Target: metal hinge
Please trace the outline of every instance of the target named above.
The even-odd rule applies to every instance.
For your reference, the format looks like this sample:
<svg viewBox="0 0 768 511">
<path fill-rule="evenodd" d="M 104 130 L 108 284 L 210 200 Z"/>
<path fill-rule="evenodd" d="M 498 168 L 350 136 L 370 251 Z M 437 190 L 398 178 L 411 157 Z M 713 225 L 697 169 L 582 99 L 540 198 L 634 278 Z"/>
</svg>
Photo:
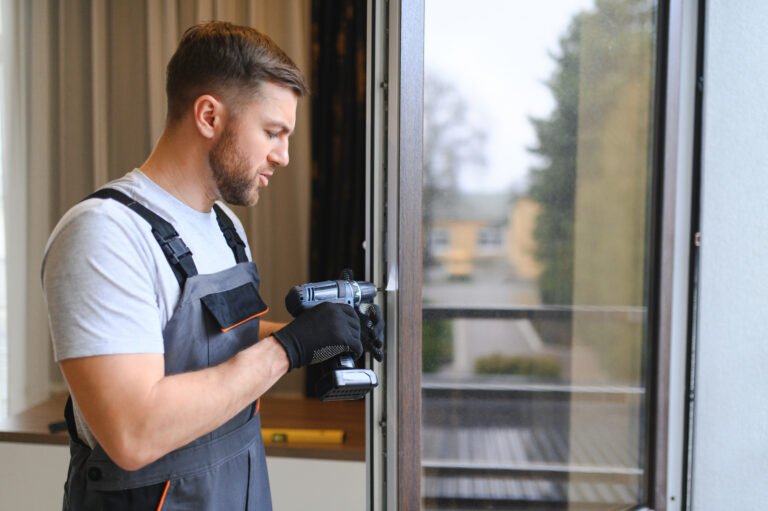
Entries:
<svg viewBox="0 0 768 511">
<path fill-rule="evenodd" d="M 702 240 L 702 236 L 701 232 L 696 232 L 694 236 L 694 244 L 696 247 L 700 247 L 701 245 Z"/>
</svg>

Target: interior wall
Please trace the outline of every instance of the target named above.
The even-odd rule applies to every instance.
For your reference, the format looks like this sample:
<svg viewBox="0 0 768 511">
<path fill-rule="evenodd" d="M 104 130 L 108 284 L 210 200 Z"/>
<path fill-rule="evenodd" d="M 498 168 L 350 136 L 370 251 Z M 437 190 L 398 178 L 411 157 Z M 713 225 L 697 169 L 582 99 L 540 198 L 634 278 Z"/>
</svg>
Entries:
<svg viewBox="0 0 768 511">
<path fill-rule="evenodd" d="M 709 0 L 706 5 L 701 212 L 701 236 L 697 323 L 696 329 L 691 508 L 700 511 L 731 509 L 763 509 L 768 499 L 766 437 L 768 429 L 768 371 L 768 324 L 764 319 L 768 306 L 768 287 L 764 284 L 768 269 L 768 216 L 766 212 L 766 191 L 768 187 L 768 145 L 765 140 L 768 100 L 765 91 L 768 80 L 768 47 L 765 43 L 765 27 L 768 22 L 768 4 L 756 1 Z"/>
</svg>

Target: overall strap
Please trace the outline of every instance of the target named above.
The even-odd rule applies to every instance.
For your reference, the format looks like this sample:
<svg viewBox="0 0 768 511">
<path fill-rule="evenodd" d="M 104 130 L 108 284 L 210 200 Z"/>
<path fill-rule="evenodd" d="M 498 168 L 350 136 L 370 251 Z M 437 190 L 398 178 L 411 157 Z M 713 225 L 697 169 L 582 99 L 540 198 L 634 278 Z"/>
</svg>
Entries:
<svg viewBox="0 0 768 511">
<path fill-rule="evenodd" d="M 217 204 L 213 204 L 213 208 L 216 214 L 218 224 L 225 238 L 227 243 L 234 255 L 237 263 L 248 262 L 248 259 L 245 250 L 245 244 L 238 234 L 234 225 L 230 217 Z"/>
<path fill-rule="evenodd" d="M 125 205 L 138 214 L 148 222 L 152 229 L 152 233 L 158 242 L 170 265 L 179 284 L 182 289 L 187 278 L 197 275 L 198 273 L 190 250 L 179 236 L 174 227 L 168 222 L 144 206 L 140 204 L 122 192 L 109 188 L 103 188 L 85 198 L 113 199 Z"/>
<path fill-rule="evenodd" d="M 77 431 L 73 408 L 73 402 L 70 394 L 67 399 L 64 412 L 65 422 L 70 439 L 74 442 L 90 450 L 90 448 L 84 441 L 79 438 Z"/>
</svg>

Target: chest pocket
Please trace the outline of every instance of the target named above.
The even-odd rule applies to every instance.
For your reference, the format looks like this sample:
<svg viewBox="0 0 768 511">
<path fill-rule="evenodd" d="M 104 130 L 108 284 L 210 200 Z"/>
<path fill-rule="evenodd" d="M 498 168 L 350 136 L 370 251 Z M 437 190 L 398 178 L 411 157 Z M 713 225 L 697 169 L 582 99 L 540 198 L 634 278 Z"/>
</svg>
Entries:
<svg viewBox="0 0 768 511">
<path fill-rule="evenodd" d="M 204 308 L 210 315 L 221 332 L 225 333 L 267 313 L 269 309 L 262 299 L 254 283 L 249 282 L 236 288 L 207 295 L 201 298 Z"/>
<path fill-rule="evenodd" d="M 258 342 L 259 338 L 259 318 L 270 310 L 262 299 L 258 291 L 258 287 L 255 282 L 247 282 L 236 287 L 206 295 L 199 299 L 206 318 L 206 323 L 208 362 L 209 366 L 217 365 L 230 358 L 240 351 Z"/>
</svg>

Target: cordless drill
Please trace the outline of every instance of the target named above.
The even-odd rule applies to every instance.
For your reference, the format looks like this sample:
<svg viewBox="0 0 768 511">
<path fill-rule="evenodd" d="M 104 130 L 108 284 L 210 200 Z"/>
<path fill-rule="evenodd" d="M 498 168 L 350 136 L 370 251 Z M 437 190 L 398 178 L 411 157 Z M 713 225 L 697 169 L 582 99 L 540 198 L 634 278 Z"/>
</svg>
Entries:
<svg viewBox="0 0 768 511">
<path fill-rule="evenodd" d="M 372 283 L 352 280 L 350 272 L 344 271 L 341 280 L 308 283 L 296 286 L 290 290 L 285 299 L 286 308 L 291 315 L 295 317 L 308 309 L 325 302 L 348 304 L 354 308 L 362 322 L 369 320 L 369 310 L 377 293 L 377 289 Z M 316 383 L 317 395 L 321 401 L 346 400 L 355 400 L 364 398 L 367 393 L 379 384 L 376 375 L 372 370 L 356 368 L 353 356 L 348 353 L 344 353 L 319 364 L 321 376 Z"/>
</svg>

